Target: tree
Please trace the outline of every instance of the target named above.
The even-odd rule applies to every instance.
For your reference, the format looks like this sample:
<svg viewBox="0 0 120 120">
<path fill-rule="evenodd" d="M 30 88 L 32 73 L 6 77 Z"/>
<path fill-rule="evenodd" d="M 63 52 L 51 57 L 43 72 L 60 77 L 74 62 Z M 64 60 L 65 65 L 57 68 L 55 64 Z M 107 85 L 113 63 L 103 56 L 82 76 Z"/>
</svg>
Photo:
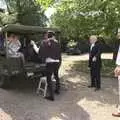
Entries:
<svg viewBox="0 0 120 120">
<path fill-rule="evenodd" d="M 11 15 L 3 13 L 0 13 L 0 24 L 1 26 L 7 24 L 16 23 L 16 15 L 14 14 Z"/>
<path fill-rule="evenodd" d="M 55 3 L 56 0 L 35 0 L 45 9 L 46 9 Z"/>
<path fill-rule="evenodd" d="M 117 29 L 120 25 L 120 21 L 119 23 L 120 17 L 120 1 L 118 0 L 84 0 L 86 1 L 80 0 L 66 0 L 59 2 L 56 6 L 56 12 L 52 17 L 52 21 L 51 25 L 56 27 L 60 28 L 62 32 L 62 36 L 63 36 L 67 39 L 71 39 L 78 40 L 82 37 L 83 38 L 92 34 L 95 34 L 104 36 L 111 37 L 115 36 Z"/>
<path fill-rule="evenodd" d="M 46 21 L 47 19 L 45 15 L 44 14 L 45 11 L 42 8 L 36 1 L 37 0 L 5 0 L 6 2 L 8 12 L 8 16 L 12 17 L 10 16 L 14 16 L 14 20 L 12 22 L 10 19 L 11 23 L 19 23 L 25 25 L 35 25 L 44 26 L 46 25 Z M 10 18 L 8 17 L 6 17 L 8 18 Z"/>
</svg>

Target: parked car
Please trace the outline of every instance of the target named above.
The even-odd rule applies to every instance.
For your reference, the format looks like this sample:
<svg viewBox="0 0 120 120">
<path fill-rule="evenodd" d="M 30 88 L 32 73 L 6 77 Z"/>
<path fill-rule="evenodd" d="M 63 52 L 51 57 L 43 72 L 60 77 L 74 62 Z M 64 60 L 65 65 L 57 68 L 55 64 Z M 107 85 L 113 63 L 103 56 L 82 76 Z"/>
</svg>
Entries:
<svg viewBox="0 0 120 120">
<path fill-rule="evenodd" d="M 80 49 L 75 47 L 70 47 L 72 48 L 68 48 L 66 52 L 68 55 L 80 55 L 81 53 Z"/>
<path fill-rule="evenodd" d="M 86 42 L 82 41 L 79 41 L 81 42 L 77 42 L 76 45 L 75 45 L 71 47 L 67 47 L 66 53 L 69 55 L 79 55 L 85 53 L 87 53 L 89 48 L 89 46 Z"/>
</svg>

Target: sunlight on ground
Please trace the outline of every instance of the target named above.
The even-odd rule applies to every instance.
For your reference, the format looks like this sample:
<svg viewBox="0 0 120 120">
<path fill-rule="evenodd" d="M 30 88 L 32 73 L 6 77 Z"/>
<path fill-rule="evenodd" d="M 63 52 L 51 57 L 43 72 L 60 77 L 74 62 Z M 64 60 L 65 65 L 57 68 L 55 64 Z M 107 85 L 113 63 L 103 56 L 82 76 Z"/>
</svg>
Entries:
<svg viewBox="0 0 120 120">
<path fill-rule="evenodd" d="M 68 119 L 68 116 L 63 113 L 61 113 L 61 116 L 67 119 Z"/>
<path fill-rule="evenodd" d="M 112 111 L 111 113 L 112 109 L 114 113 L 115 109 L 118 109 L 114 107 L 116 106 L 115 105 L 111 105 L 111 107 L 109 104 L 100 102 L 101 101 L 96 101 L 88 100 L 85 98 L 83 98 L 83 99 L 77 102 L 76 104 L 79 106 L 84 108 L 86 112 L 87 110 L 88 114 L 89 112 L 92 119 L 93 120 L 107 120 L 111 119 L 112 115 Z M 119 120 L 117 119 L 113 117 L 113 120 Z M 100 117 L 97 117 L 98 116 Z M 109 119 L 106 119 L 107 118 Z"/>
<path fill-rule="evenodd" d="M 85 98 L 77 102 L 77 105 L 82 106 L 83 105 L 84 107 L 85 104 L 90 103 L 92 105 L 90 106 L 96 107 L 96 104 L 98 106 L 102 106 L 102 103 L 100 101 L 96 101 L 92 102 L 94 101 L 89 101 Z"/>
<path fill-rule="evenodd" d="M 80 79 L 70 78 L 69 77 L 68 81 L 74 83 L 79 83 L 80 81 Z"/>
<path fill-rule="evenodd" d="M 63 55 L 63 60 L 66 60 L 67 62 L 74 61 L 80 61 L 78 60 L 82 61 L 85 61 L 89 59 L 89 55 L 88 54 L 76 55 L 69 55 L 71 56 L 63 54 L 62 57 Z M 113 54 L 111 53 L 103 53 L 101 57 L 103 58 L 101 59 L 113 59 Z"/>
<path fill-rule="evenodd" d="M 103 53 L 102 55 L 102 59 L 113 59 L 113 54 L 111 53 Z"/>
<path fill-rule="evenodd" d="M 54 117 L 53 117 L 49 120 L 64 120 L 56 116 Z"/>
<path fill-rule="evenodd" d="M 69 119 L 68 116 L 63 113 L 62 113 L 59 115 L 51 118 L 50 120 L 68 120 Z M 61 117 L 58 117 L 59 116 Z"/>
<path fill-rule="evenodd" d="M 13 120 L 11 116 L 12 115 L 10 115 L 7 113 L 1 108 L 0 109 L 0 120 Z"/>
</svg>

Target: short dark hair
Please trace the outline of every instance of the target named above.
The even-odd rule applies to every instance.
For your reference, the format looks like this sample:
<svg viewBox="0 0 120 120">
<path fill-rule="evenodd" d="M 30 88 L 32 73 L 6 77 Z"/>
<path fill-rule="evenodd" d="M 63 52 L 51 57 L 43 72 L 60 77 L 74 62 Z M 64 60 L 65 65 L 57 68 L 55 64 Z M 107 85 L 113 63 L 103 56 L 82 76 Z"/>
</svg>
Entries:
<svg viewBox="0 0 120 120">
<path fill-rule="evenodd" d="M 8 31 L 7 37 L 10 37 L 11 35 L 18 36 L 18 34 L 17 33 L 9 32 Z"/>
<path fill-rule="evenodd" d="M 53 32 L 48 32 L 48 38 L 50 38 L 56 35 L 55 34 L 54 32 Z"/>
</svg>

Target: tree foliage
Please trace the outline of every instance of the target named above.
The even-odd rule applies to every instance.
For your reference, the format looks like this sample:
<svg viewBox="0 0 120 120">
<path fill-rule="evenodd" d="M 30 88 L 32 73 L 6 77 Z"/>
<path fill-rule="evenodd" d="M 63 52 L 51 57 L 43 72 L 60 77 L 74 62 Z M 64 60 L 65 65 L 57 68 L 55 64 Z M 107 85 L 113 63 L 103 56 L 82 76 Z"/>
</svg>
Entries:
<svg viewBox="0 0 120 120">
<path fill-rule="evenodd" d="M 45 9 L 46 9 L 55 3 L 56 0 L 35 0 Z"/>
<path fill-rule="evenodd" d="M 52 17 L 52 24 L 50 25 L 57 27 L 61 29 L 62 33 L 63 36 L 68 39 L 79 39 L 89 35 L 94 34 L 105 36 L 112 37 L 115 35 L 117 30 L 120 25 L 120 1 L 118 0 L 66 0 L 62 1 L 62 0 L 56 6 L 56 12 Z"/>
<path fill-rule="evenodd" d="M 2 23 L 3 24 L 14 23 L 18 23 L 26 25 L 34 25 L 45 26 L 47 18 L 46 17 L 44 14 L 45 11 L 42 8 L 36 1 L 37 0 L 5 0 L 6 2 L 8 13 L 9 14 L 3 14 L 3 12 L 1 16 L 0 14 L 0 16 Z"/>
</svg>

